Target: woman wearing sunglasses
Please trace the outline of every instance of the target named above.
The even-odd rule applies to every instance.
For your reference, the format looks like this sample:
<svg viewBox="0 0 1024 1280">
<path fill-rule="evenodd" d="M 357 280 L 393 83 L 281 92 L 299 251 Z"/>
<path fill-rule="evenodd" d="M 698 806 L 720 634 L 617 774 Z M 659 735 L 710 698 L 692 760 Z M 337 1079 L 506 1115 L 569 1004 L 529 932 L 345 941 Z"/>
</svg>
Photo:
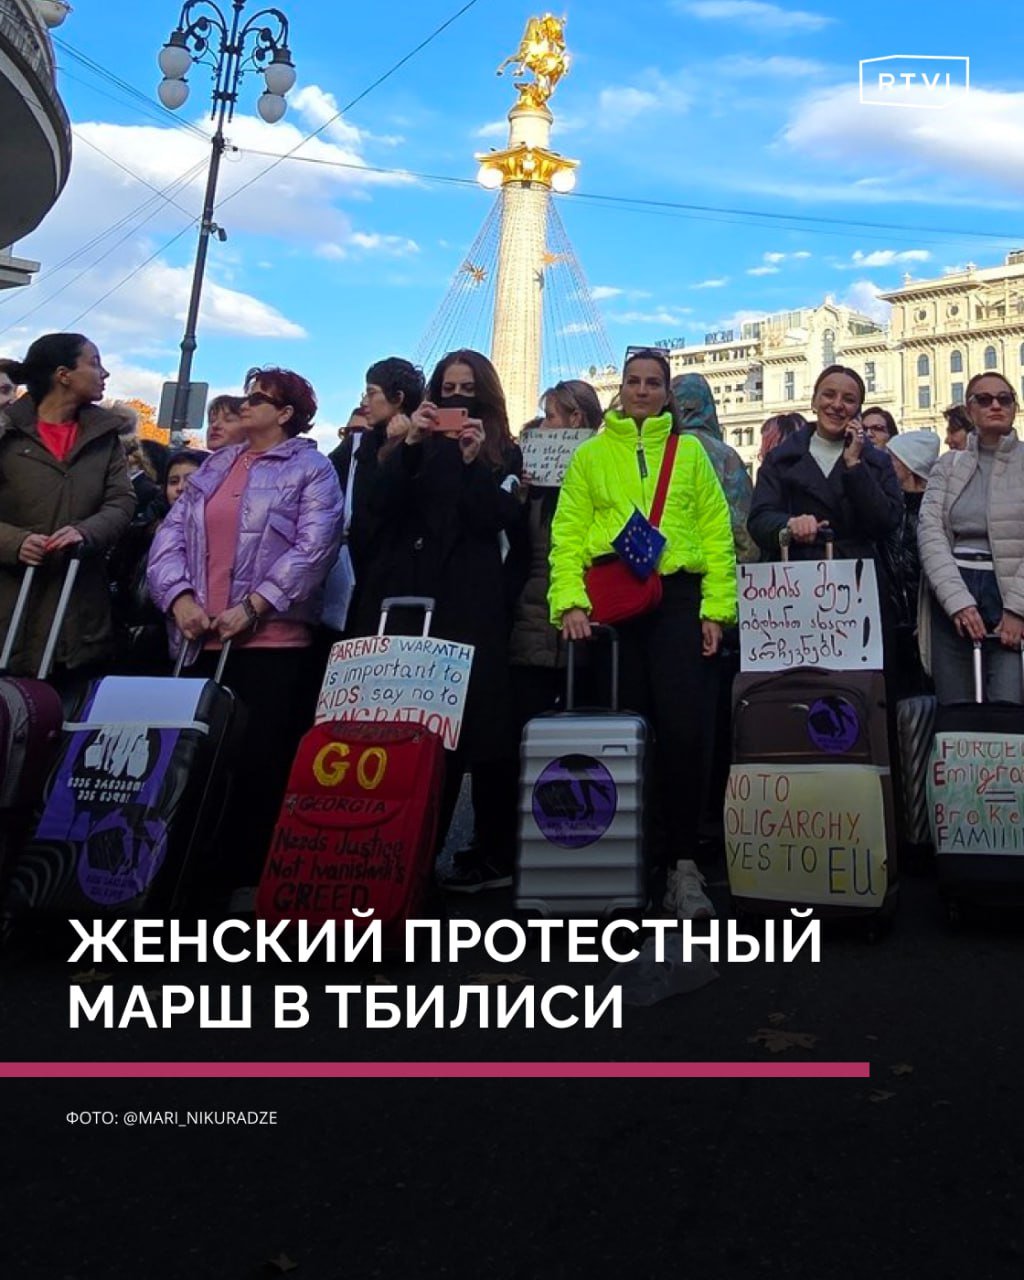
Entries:
<svg viewBox="0 0 1024 1280">
<path fill-rule="evenodd" d="M 172 621 L 172 650 L 189 641 L 200 651 L 199 673 L 208 674 L 224 641 L 234 641 L 226 678 L 249 712 L 246 749 L 226 828 L 231 837 L 222 868 L 232 885 L 253 886 L 258 879 L 294 751 L 312 716 L 318 667 L 308 661 L 313 627 L 319 616 L 319 590 L 339 548 L 343 502 L 335 470 L 313 441 L 299 437 L 310 428 L 318 406 L 312 386 L 297 374 L 277 367 L 249 371 L 239 415 L 245 442 L 218 449 L 194 475 L 156 534 L 149 559 L 148 580 L 154 602 Z M 240 896 L 231 907 L 242 911 L 248 903 Z"/>
<path fill-rule="evenodd" d="M 1024 702 L 1020 653 L 1024 624 L 1024 453 L 1013 426 L 1018 404 L 1013 386 L 1000 373 L 988 372 L 974 376 L 967 385 L 966 408 L 974 429 L 964 450 L 947 452 L 932 468 L 921 508 L 918 530 L 921 567 L 930 592 L 922 593 L 919 632 L 923 664 L 932 672 L 939 702 L 970 701 L 974 698 L 972 642 L 992 633 L 1000 642 L 986 662 L 987 698 L 1001 701 Z"/>
</svg>

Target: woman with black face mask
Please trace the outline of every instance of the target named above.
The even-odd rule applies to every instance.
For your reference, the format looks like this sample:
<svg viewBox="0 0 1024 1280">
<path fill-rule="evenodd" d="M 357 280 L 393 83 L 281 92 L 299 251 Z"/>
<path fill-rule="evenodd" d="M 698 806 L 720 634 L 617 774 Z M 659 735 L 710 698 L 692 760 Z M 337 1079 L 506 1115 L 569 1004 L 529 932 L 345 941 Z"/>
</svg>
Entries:
<svg viewBox="0 0 1024 1280">
<path fill-rule="evenodd" d="M 468 892 L 511 885 L 516 836 L 506 821 L 488 822 L 490 815 L 507 816 L 506 791 L 515 791 L 517 743 L 511 710 L 508 657 L 509 610 L 502 566 L 508 535 L 518 529 L 522 512 L 511 477 L 521 475 L 522 458 L 509 430 L 504 396 L 496 370 L 486 357 L 470 349 L 445 354 L 434 369 L 424 402 L 410 415 L 391 418 L 367 499 L 376 532 L 359 597 L 353 635 L 376 633 L 381 600 L 389 596 L 429 596 L 436 600 L 432 634 L 476 647 L 458 751 L 448 754 L 441 814 L 439 848 L 454 810 L 464 770 L 472 770 L 477 826 L 475 843 L 460 856 L 444 887 Z M 391 619 L 392 631 L 418 631 L 422 620 L 396 614 Z M 446 429 L 438 410 L 465 409 L 465 420 Z"/>
</svg>

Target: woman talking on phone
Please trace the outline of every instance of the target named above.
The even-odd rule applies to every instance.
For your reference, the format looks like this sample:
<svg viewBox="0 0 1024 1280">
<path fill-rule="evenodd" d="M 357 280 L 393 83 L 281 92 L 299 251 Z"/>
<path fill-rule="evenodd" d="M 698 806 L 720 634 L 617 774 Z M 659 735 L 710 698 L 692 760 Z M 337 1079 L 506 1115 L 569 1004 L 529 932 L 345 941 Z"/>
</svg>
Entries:
<svg viewBox="0 0 1024 1280">
<path fill-rule="evenodd" d="M 834 536 L 834 553 L 837 558 L 876 557 L 878 546 L 899 526 L 903 509 L 902 494 L 889 457 L 869 442 L 859 417 L 866 389 L 859 373 L 835 364 L 821 372 L 814 386 L 811 407 L 816 420 L 796 432 L 767 455 L 757 475 L 748 523 L 749 532 L 768 556 L 779 555 L 779 533 L 787 528 L 791 537 L 791 554 L 797 559 L 820 558 L 822 533 L 827 528 Z"/>
<path fill-rule="evenodd" d="M 443 355 L 429 381 L 426 400 L 410 415 L 392 416 L 365 502 L 378 534 L 368 556 L 353 635 L 375 634 L 382 600 L 389 596 L 426 596 L 436 600 L 433 635 L 475 646 L 459 748 L 448 756 L 440 823 L 442 841 L 455 806 L 464 769 L 473 772 L 476 839 L 443 882 L 446 888 L 468 892 L 511 885 L 516 832 L 499 819 L 508 812 L 507 789 L 515 786 L 516 742 L 511 711 L 508 660 L 508 621 L 501 536 L 516 527 L 522 512 L 509 477 L 521 473 L 521 455 L 510 434 L 504 396 L 496 370 L 484 355 L 468 349 Z M 394 631 L 419 631 L 422 619 L 394 616 L 390 625 Z"/>
</svg>

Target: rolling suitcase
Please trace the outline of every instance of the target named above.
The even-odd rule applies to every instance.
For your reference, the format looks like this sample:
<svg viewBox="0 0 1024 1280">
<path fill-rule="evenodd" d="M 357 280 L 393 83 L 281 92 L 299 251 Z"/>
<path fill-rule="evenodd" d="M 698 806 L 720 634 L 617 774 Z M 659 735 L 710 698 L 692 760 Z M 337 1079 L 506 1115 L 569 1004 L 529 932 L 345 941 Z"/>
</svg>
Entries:
<svg viewBox="0 0 1024 1280">
<path fill-rule="evenodd" d="M 284 919 L 381 921 L 386 945 L 402 944 L 405 921 L 414 917 L 422 904 L 433 866 L 444 774 L 444 750 L 441 736 L 415 723 L 347 721 L 343 719 L 317 724 L 304 735 L 293 763 L 281 811 L 258 888 L 256 914 L 274 922 Z M 435 601 L 417 596 L 384 599 L 378 634 L 384 634 L 390 608 L 422 608 L 424 615 L 423 635 L 428 636 Z"/>
<path fill-rule="evenodd" d="M 174 678 L 106 677 L 92 683 L 76 721 L 65 722 L 60 752 L 32 838 L 14 861 L 4 901 L 4 914 L 9 922 L 26 915 L 118 917 L 168 913 L 176 908 L 201 875 L 203 863 L 216 857 L 219 820 L 225 806 L 244 727 L 242 712 L 233 694 L 220 681 L 231 644 L 224 645 L 215 679 L 179 678 L 184 650 Z"/>
<path fill-rule="evenodd" d="M 935 735 L 928 774 L 928 799 L 939 889 L 951 924 L 959 924 L 964 906 L 999 907 L 1024 907 L 1024 707 L 1014 703 L 984 701 L 983 644 L 977 640 L 974 645 L 975 702 L 938 705 L 935 718 Z"/>
<path fill-rule="evenodd" d="M 51 764 L 58 747 L 63 716 L 60 695 L 52 685 L 46 682 L 78 571 L 80 554 L 72 554 L 36 678 L 0 676 L 0 887 L 4 881 L 10 857 L 29 832 L 32 814 L 42 795 Z M 26 566 L 0 657 L 0 672 L 6 672 L 25 616 L 35 575 L 35 566 Z"/>
<path fill-rule="evenodd" d="M 645 783 L 650 761 L 651 735 L 646 719 L 618 708 L 618 638 L 612 627 L 593 627 L 607 636 L 611 644 L 611 710 L 578 709 L 575 704 L 575 642 L 568 645 L 566 710 L 532 719 L 525 727 L 521 747 L 519 840 L 516 871 L 515 908 L 545 916 L 592 914 L 603 916 L 645 908 L 647 899 Z"/>
<path fill-rule="evenodd" d="M 734 902 L 740 912 L 761 916 L 785 915 L 789 908 L 813 908 L 819 917 L 855 917 L 873 924 L 895 908 L 897 891 L 896 860 L 897 841 L 890 765 L 885 684 L 881 671 L 849 672 L 804 667 L 778 673 L 742 673 L 733 686 L 733 762 L 728 781 L 724 817 L 728 877 Z M 826 558 L 831 559 L 831 541 L 826 543 Z"/>
<path fill-rule="evenodd" d="M 899 751 L 901 809 L 901 834 L 907 846 L 923 848 L 931 843 L 927 782 L 935 730 L 937 699 L 932 695 L 918 695 L 898 702 L 896 710 L 896 732 Z"/>
</svg>

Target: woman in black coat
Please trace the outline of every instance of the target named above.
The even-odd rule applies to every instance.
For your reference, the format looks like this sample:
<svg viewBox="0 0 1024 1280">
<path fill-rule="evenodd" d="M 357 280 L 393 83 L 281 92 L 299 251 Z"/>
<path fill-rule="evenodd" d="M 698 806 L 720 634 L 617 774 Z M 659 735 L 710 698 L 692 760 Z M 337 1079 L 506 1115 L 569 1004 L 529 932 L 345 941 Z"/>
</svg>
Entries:
<svg viewBox="0 0 1024 1280">
<path fill-rule="evenodd" d="M 779 555 L 779 532 L 787 527 L 792 537 L 791 553 L 795 559 L 819 558 L 822 529 L 829 528 L 835 537 L 834 553 L 837 558 L 879 558 L 880 547 L 899 525 L 903 510 L 902 494 L 888 455 L 867 441 L 859 416 L 865 393 L 863 381 L 854 370 L 835 365 L 827 367 L 816 381 L 811 405 L 817 420 L 799 430 L 767 455 L 757 475 L 748 523 L 749 532 L 767 556 Z"/>
<path fill-rule="evenodd" d="M 516 784 L 516 741 L 509 688 L 507 596 L 503 572 L 504 539 L 522 517 L 509 477 L 521 473 L 521 454 L 509 431 L 504 397 L 496 371 L 486 356 L 464 349 L 442 357 L 429 380 L 428 399 L 408 418 L 391 418 L 387 439 L 378 451 L 367 502 L 375 533 L 358 599 L 353 635 L 376 633 L 381 601 L 388 596 L 430 596 L 437 602 L 431 634 L 476 647 L 458 751 L 448 755 L 440 825 L 441 843 L 453 814 L 464 769 L 473 771 L 477 839 L 445 881 L 446 887 L 467 891 L 510 885 L 516 832 L 489 827 L 490 816 L 509 812 L 505 792 Z M 469 417 L 460 431 L 437 430 L 437 408 L 465 408 Z M 390 624 L 394 631 L 419 631 L 421 620 L 395 617 Z"/>
</svg>

